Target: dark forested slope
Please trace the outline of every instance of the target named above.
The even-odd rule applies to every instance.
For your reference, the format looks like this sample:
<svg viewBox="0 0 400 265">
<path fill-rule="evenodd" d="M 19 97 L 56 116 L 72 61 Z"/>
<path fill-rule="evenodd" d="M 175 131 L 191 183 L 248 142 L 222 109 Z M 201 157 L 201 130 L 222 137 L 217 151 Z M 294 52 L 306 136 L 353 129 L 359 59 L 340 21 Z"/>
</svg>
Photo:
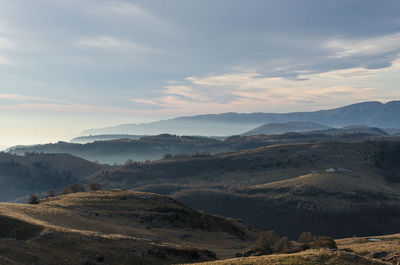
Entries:
<svg viewBox="0 0 400 265">
<path fill-rule="evenodd" d="M 308 143 L 284 145 L 276 145 L 237 152 L 200 157 L 173 158 L 145 163 L 131 163 L 114 170 L 105 170 L 92 176 L 90 180 L 100 182 L 107 187 L 122 187 L 169 194 L 189 205 L 216 214 L 241 218 L 260 229 L 273 229 L 284 235 L 295 237 L 301 232 L 306 231 L 340 237 L 356 234 L 364 235 L 373 234 L 393 233 L 400 230 L 400 167 L 397 159 L 400 157 L 400 144 L 393 142 L 373 142 L 351 143 L 327 142 L 329 143 Z"/>
</svg>

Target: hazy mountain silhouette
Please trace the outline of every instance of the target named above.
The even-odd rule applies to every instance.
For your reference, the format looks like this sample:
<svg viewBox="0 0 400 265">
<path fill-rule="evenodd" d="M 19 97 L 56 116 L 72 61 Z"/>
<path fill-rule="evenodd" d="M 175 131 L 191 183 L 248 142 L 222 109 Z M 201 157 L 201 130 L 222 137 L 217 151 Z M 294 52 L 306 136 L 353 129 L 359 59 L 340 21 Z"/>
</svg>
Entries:
<svg viewBox="0 0 400 265">
<path fill-rule="evenodd" d="M 360 133 L 364 134 L 377 135 L 385 136 L 390 134 L 385 130 L 387 129 L 376 128 L 378 127 L 358 126 L 345 126 L 347 127 L 339 128 L 331 128 L 323 130 L 313 131 L 311 132 L 314 134 L 319 133 L 331 135 L 344 134 Z"/>
<path fill-rule="evenodd" d="M 375 101 L 354 104 L 346 106 L 340 108 L 310 112 L 278 113 L 233 113 L 211 114 L 182 117 L 154 122 L 138 124 L 127 124 L 111 127 L 96 129 L 91 129 L 81 132 L 85 135 L 94 134 L 156 134 L 165 133 L 195 135 L 229 135 L 240 134 L 267 123 L 278 123 L 298 121 L 318 123 L 334 127 L 342 127 L 356 124 L 360 125 L 384 128 L 400 128 L 400 101 L 394 101 L 383 103 Z"/>
<path fill-rule="evenodd" d="M 330 142 L 334 141 L 347 142 L 378 141 L 382 140 L 387 134 L 382 130 L 378 128 L 364 127 L 356 127 L 352 127 L 339 129 L 332 128 L 320 131 L 299 133 L 297 132 L 290 132 L 282 134 L 269 134 L 256 133 L 256 135 L 251 135 L 233 136 L 221 139 L 215 139 L 210 137 L 190 136 L 181 136 L 165 134 L 154 136 L 145 136 L 136 140 L 127 138 L 89 142 L 84 144 L 63 142 L 36 145 L 22 146 L 17 146 L 6 149 L 10 153 L 20 155 L 27 153 L 54 153 L 69 154 L 83 158 L 90 161 L 111 164 L 122 164 L 129 160 L 140 161 L 159 159 L 168 156 L 201 155 L 235 151 L 266 146 L 276 144 L 284 144 L 308 142 Z M 86 142 L 90 139 L 96 139 L 97 135 L 79 138 Z M 391 140 L 396 141 L 400 140 L 399 137 L 393 136 Z M 109 137 L 118 137 L 118 135 L 110 135 Z"/>
<path fill-rule="evenodd" d="M 120 134 L 105 134 L 103 135 L 96 135 L 82 136 L 76 137 L 70 140 L 71 143 L 80 143 L 82 144 L 89 143 L 97 141 L 105 141 L 122 139 L 126 139 L 137 140 L 146 135 L 140 135 Z"/>
<path fill-rule="evenodd" d="M 276 123 L 271 123 L 265 124 L 247 132 L 242 135 L 249 135 L 268 134 L 266 135 L 275 134 L 280 134 L 290 132 L 308 132 L 312 131 L 330 129 L 331 127 L 311 122 L 303 122 L 298 121 L 294 122 Z"/>
</svg>

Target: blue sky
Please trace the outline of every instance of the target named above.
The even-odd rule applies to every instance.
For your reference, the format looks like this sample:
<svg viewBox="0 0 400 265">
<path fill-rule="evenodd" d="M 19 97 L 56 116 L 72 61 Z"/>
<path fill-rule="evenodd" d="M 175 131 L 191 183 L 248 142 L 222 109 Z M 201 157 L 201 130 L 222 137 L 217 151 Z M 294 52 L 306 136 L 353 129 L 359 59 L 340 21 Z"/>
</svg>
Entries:
<svg viewBox="0 0 400 265">
<path fill-rule="evenodd" d="M 172 117 L 205 113 L 238 112 L 286 112 L 325 109 L 363 101 L 375 100 L 384 101 L 399 99 L 400 63 L 400 2 L 396 0 L 338 0 L 334 1 L 320 0 L 148 0 L 144 1 L 56 0 L 0 0 L 0 115 L 1 121 L 0 146 L 65 140 L 88 128 L 154 120 Z"/>
</svg>

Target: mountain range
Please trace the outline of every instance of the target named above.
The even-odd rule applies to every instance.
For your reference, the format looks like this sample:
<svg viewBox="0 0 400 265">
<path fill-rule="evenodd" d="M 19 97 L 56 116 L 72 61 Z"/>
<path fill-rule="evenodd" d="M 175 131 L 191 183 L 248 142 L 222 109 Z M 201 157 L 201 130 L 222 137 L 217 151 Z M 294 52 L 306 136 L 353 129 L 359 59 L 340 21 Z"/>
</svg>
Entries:
<svg viewBox="0 0 400 265">
<path fill-rule="evenodd" d="M 333 109 L 315 111 L 311 112 L 275 113 L 234 113 L 210 114 L 182 117 L 148 123 L 134 124 L 127 124 L 104 128 L 94 129 L 89 129 L 82 132 L 83 135 L 98 134 L 134 134 L 139 135 L 148 134 L 152 135 L 156 134 L 167 133 L 185 135 L 223 136 L 241 134 L 245 132 L 267 123 L 279 123 L 296 121 L 317 123 L 333 127 L 340 127 L 349 126 L 354 124 L 368 126 L 384 128 L 400 128 L 400 101 L 394 101 L 383 103 L 376 101 L 359 103 Z"/>
</svg>

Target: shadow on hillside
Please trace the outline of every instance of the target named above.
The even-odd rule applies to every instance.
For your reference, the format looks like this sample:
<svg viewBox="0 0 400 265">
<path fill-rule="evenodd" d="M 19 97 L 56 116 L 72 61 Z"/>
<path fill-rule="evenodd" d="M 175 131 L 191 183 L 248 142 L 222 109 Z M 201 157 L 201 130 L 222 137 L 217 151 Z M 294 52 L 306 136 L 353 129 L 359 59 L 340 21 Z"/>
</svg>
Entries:
<svg viewBox="0 0 400 265">
<path fill-rule="evenodd" d="M 26 222 L 20 220 L 5 216 L 0 216 L 0 238 L 13 238 L 21 240 L 25 240 L 33 237 L 40 233 L 43 229 L 43 227 Z"/>
</svg>

